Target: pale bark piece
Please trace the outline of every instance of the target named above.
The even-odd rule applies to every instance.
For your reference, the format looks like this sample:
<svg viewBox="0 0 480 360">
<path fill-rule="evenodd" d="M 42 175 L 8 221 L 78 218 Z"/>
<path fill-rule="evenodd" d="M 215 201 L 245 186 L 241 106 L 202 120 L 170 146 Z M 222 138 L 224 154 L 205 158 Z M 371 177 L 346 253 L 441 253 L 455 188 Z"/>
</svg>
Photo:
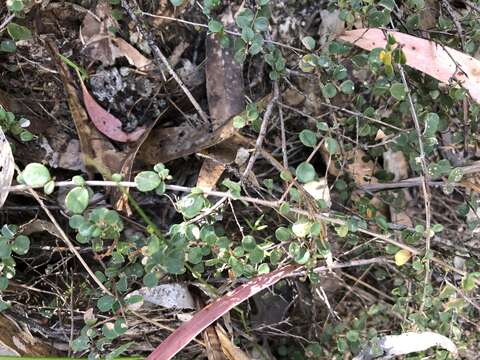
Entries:
<svg viewBox="0 0 480 360">
<path fill-rule="evenodd" d="M 171 283 L 167 284 L 162 284 L 151 288 L 145 287 L 127 294 L 127 298 L 136 295 L 143 295 L 143 304 L 145 305 L 149 304 L 148 307 L 159 306 L 169 309 L 195 309 L 195 304 L 193 298 L 188 289 L 187 285 L 176 283 Z M 137 305 L 136 303 L 131 305 Z"/>
<path fill-rule="evenodd" d="M 14 172 L 14 160 L 10 145 L 1 127 L 0 128 L 0 208 L 2 207 L 9 193 L 8 189 L 10 186 L 13 178 Z"/>
<path fill-rule="evenodd" d="M 426 74 L 431 76 L 444 83 L 458 82 L 464 88 L 468 91 L 473 100 L 480 103 L 480 62 L 471 56 L 449 47 L 439 45 L 435 42 L 398 32 L 394 31 L 386 31 L 376 28 L 369 29 L 360 29 L 347 31 L 342 34 L 338 38 L 359 47 L 367 50 L 371 50 L 375 48 L 384 48 L 387 43 L 387 34 L 392 34 L 405 53 L 407 65 Z"/>
<path fill-rule="evenodd" d="M 200 170 L 197 182 L 197 187 L 198 187 L 205 191 L 211 191 L 216 185 L 218 181 L 222 175 L 225 169 L 225 164 L 224 164 L 213 159 L 205 159 Z"/>
<path fill-rule="evenodd" d="M 238 347 L 234 345 L 227 335 L 225 331 L 221 327 L 217 325 L 215 329 L 221 344 L 223 351 L 226 355 L 229 360 L 253 360 L 245 352 Z"/>
<path fill-rule="evenodd" d="M 194 316 L 191 321 L 184 323 L 166 339 L 148 356 L 147 360 L 169 360 L 179 352 L 194 338 L 207 327 L 219 318 L 244 301 L 264 289 L 273 285 L 299 268 L 299 266 L 293 265 L 287 265 L 272 272 L 252 279 L 246 283 L 238 287 L 205 307 Z"/>
<path fill-rule="evenodd" d="M 410 332 L 409 332 L 398 335 L 392 335 L 381 337 L 373 346 L 369 346 L 362 350 L 360 354 L 353 359 L 356 360 L 371 360 L 376 358 L 389 359 L 400 355 L 404 355 L 416 352 L 424 351 L 432 347 L 439 347 L 449 351 L 452 355 L 457 356 L 458 352 L 456 345 L 451 340 L 444 336 L 433 332 L 424 332 L 420 333 Z M 374 356 L 374 349 L 378 349 L 379 347 L 383 352 L 383 354 L 379 356 Z"/>
</svg>

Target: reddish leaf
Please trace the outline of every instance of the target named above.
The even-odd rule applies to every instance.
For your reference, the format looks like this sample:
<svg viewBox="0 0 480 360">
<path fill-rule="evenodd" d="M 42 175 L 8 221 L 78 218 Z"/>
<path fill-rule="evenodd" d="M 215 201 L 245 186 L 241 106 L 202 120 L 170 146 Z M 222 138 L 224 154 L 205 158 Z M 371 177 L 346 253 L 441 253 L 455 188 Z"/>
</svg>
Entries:
<svg viewBox="0 0 480 360">
<path fill-rule="evenodd" d="M 99 131 L 110 139 L 120 142 L 133 142 L 138 140 L 146 130 L 143 126 L 131 133 L 127 133 L 122 130 L 122 124 L 120 120 L 108 112 L 99 105 L 89 93 L 82 81 L 81 83 L 85 107 L 90 118 Z"/>
<path fill-rule="evenodd" d="M 398 32 L 392 31 L 388 31 L 389 34 L 393 35 L 397 42 L 402 48 L 406 56 L 407 65 L 433 77 L 442 82 L 447 83 L 453 80 L 457 81 L 469 92 L 471 96 L 476 102 L 480 103 L 480 61 L 468 55 L 454 49 L 445 46 L 441 46 L 435 42 Z M 384 48 L 387 43 L 386 36 L 387 32 L 379 29 L 374 28 L 370 29 L 360 29 L 348 31 L 338 37 L 366 50 L 371 50 L 375 48 Z"/>
<path fill-rule="evenodd" d="M 259 276 L 236 288 L 202 309 L 189 321 L 183 324 L 157 347 L 149 356 L 146 360 L 169 360 L 185 347 L 188 343 L 207 327 L 230 310 L 252 296 L 264 289 L 275 284 L 280 280 L 299 268 L 299 266 L 293 265 L 288 265 L 268 274 Z"/>
</svg>

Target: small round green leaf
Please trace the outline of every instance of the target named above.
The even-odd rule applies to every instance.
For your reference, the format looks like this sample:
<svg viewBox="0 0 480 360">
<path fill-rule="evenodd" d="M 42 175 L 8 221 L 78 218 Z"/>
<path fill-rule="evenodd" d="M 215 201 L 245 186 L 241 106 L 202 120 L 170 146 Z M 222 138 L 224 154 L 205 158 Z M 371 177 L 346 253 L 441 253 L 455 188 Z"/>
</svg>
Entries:
<svg viewBox="0 0 480 360">
<path fill-rule="evenodd" d="M 68 193 L 65 199 L 65 204 L 68 210 L 75 214 L 81 214 L 87 208 L 89 200 L 89 193 L 87 188 L 83 187 L 75 187 Z"/>
<path fill-rule="evenodd" d="M 306 183 L 311 181 L 315 179 L 316 173 L 314 168 L 310 163 L 304 162 L 303 161 L 296 169 L 296 173 L 297 179 L 301 182 Z"/>
<path fill-rule="evenodd" d="M 29 163 L 26 167 L 22 173 L 22 177 L 24 182 L 28 185 L 34 187 L 43 187 L 51 178 L 49 171 L 43 164 L 37 163 Z"/>
<path fill-rule="evenodd" d="M 334 155 L 337 151 L 338 145 L 337 141 L 334 139 L 329 137 L 325 139 L 325 145 L 327 150 L 330 155 Z"/>
<path fill-rule="evenodd" d="M 170 2 L 173 6 L 177 7 L 182 5 L 184 1 L 185 0 L 170 0 Z"/>
<path fill-rule="evenodd" d="M 335 85 L 331 83 L 327 83 L 326 85 L 322 87 L 322 91 L 323 95 L 327 98 L 333 98 L 337 93 L 337 91 Z"/>
<path fill-rule="evenodd" d="M 102 312 L 106 312 L 111 310 L 115 300 L 112 296 L 108 295 L 106 295 L 98 299 L 97 304 L 98 309 Z"/>
<path fill-rule="evenodd" d="M 20 235 L 16 237 L 12 247 L 13 252 L 14 252 L 19 255 L 24 255 L 28 252 L 30 245 L 30 240 L 27 236 L 23 235 Z"/>
<path fill-rule="evenodd" d="M 213 33 L 218 33 L 222 31 L 223 29 L 223 23 L 219 22 L 221 21 L 213 20 L 213 19 L 209 21 L 208 26 L 209 31 L 210 31 Z"/>
<path fill-rule="evenodd" d="M 390 88 L 390 93 L 395 99 L 400 101 L 404 100 L 406 95 L 406 91 L 404 85 L 401 83 L 395 82 L 397 83 L 393 83 Z"/>
<path fill-rule="evenodd" d="M 346 80 L 340 84 L 340 89 L 344 94 L 351 94 L 353 93 L 355 88 L 354 84 L 352 80 Z"/>
<path fill-rule="evenodd" d="M 159 176 L 156 172 L 152 171 L 144 171 L 142 172 L 141 172 L 136 176 L 134 180 L 138 190 L 144 192 L 146 192 L 151 191 L 155 189 L 160 185 L 161 181 L 160 177 Z"/>
<path fill-rule="evenodd" d="M 311 51 L 315 49 L 316 43 L 314 39 L 311 36 L 307 36 L 302 39 L 302 43 L 307 49 Z"/>
<path fill-rule="evenodd" d="M 301 139 L 302 144 L 308 147 L 315 147 L 317 140 L 316 134 L 312 131 L 307 129 L 303 129 L 299 135 L 300 141 Z"/>
<path fill-rule="evenodd" d="M 248 236 L 244 236 L 242 240 L 242 246 L 245 250 L 250 251 L 252 251 L 257 246 L 256 243 L 256 242 L 253 236 L 247 235 Z"/>
</svg>

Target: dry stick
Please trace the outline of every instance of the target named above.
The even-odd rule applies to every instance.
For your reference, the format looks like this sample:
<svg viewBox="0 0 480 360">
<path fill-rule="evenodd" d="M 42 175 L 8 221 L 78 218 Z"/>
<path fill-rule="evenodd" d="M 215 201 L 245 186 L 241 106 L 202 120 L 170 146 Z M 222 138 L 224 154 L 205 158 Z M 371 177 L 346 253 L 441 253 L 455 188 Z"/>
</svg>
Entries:
<svg viewBox="0 0 480 360">
<path fill-rule="evenodd" d="M 277 98 L 275 93 L 274 96 L 268 105 L 265 112 L 260 130 L 259 136 L 257 138 L 254 152 L 250 157 L 249 161 L 245 170 L 242 177 L 243 179 L 246 178 L 252 169 L 255 162 L 262 147 L 263 141 L 266 135 L 268 126 L 269 120 L 272 114 L 274 105 L 275 105 Z"/>
<path fill-rule="evenodd" d="M 430 250 L 431 240 L 431 219 L 430 196 L 430 189 L 428 184 L 430 180 L 426 160 L 426 156 L 424 150 L 421 131 L 419 123 L 409 87 L 407 83 L 403 67 L 398 65 L 403 84 L 406 90 L 408 102 L 409 102 L 411 115 L 414 122 L 419 144 L 420 156 L 419 158 L 423 174 L 420 177 L 422 181 L 422 191 L 424 199 L 425 215 L 425 251 L 427 254 Z M 427 293 L 427 285 L 429 281 L 431 273 L 430 268 L 430 261 L 427 255 L 425 266 L 424 290 L 422 302 L 420 307 L 420 311 L 423 310 Z"/>
<path fill-rule="evenodd" d="M 278 110 L 279 112 L 279 117 L 281 133 L 281 144 L 282 150 L 283 164 L 284 168 L 288 169 L 288 156 L 286 144 L 287 143 L 286 138 L 285 124 L 283 114 L 283 110 L 280 106 Z M 280 99 L 280 94 L 278 82 L 274 82 L 274 94 L 275 98 Z"/>
<path fill-rule="evenodd" d="M 6 18 L 2 23 L 1 25 L 0 23 L 0 31 L 1 33 L 4 29 L 10 22 L 15 16 L 15 14 L 12 14 Z"/>
<path fill-rule="evenodd" d="M 127 0 L 121 0 L 121 4 L 129 16 L 135 24 L 137 31 L 147 40 L 148 44 L 152 50 L 154 55 L 154 60 L 158 66 L 162 65 L 158 63 L 159 59 L 167 69 L 170 74 L 181 88 L 184 92 L 192 104 L 195 108 L 202 120 L 205 125 L 209 124 L 209 120 L 207 116 L 199 104 L 188 89 L 183 82 L 170 65 L 167 59 L 163 54 L 159 48 L 155 43 L 151 36 L 144 28 L 140 23 L 132 8 L 128 3 Z M 135 0 L 131 0 L 135 5 L 136 9 L 134 10 L 139 10 L 139 7 Z M 139 14 L 143 14 L 140 10 Z"/>
<path fill-rule="evenodd" d="M 223 198 L 224 197 L 237 201 L 241 201 L 267 207 L 277 209 L 285 202 L 281 201 L 272 201 L 243 196 L 237 197 L 228 192 L 210 191 L 204 191 L 205 195 Z M 422 255 L 423 253 L 419 250 L 395 240 L 386 235 L 376 233 L 367 229 L 360 228 L 356 231 L 370 236 L 376 239 L 382 240 L 386 242 L 408 251 L 414 255 Z M 318 213 L 314 214 L 305 210 L 296 208 L 290 208 L 290 211 L 295 214 L 324 221 L 334 225 L 346 225 L 347 221 L 337 218 L 331 217 L 327 214 Z M 96 186 L 111 187 L 115 186 L 130 187 L 136 187 L 136 182 L 92 181 L 86 181 L 86 185 L 91 186 Z M 432 261 L 449 270 L 460 275 L 465 276 L 467 272 L 456 268 L 436 257 L 431 257 Z M 166 190 L 190 193 L 194 188 L 176 185 L 166 185 Z M 7 188 L 1 188 L 0 191 L 7 189 L 11 192 L 25 191 L 33 188 L 26 185 L 18 185 Z M 73 181 L 61 181 L 54 184 L 59 187 L 76 186 Z M 475 279 L 475 284 L 480 285 L 480 279 Z M 42 186 L 37 187 L 42 189 Z"/>
</svg>

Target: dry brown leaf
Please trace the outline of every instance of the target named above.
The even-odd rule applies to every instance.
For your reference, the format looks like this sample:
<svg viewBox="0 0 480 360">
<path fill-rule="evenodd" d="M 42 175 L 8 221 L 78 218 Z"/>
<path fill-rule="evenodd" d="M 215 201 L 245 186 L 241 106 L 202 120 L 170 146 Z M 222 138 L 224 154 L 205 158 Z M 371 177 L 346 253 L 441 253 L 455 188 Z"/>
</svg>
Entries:
<svg viewBox="0 0 480 360">
<path fill-rule="evenodd" d="M 95 9 L 95 16 L 89 12 L 85 17 L 80 30 L 80 34 L 84 49 L 85 54 L 95 61 L 100 61 L 104 65 L 110 66 L 114 64 L 117 58 L 125 57 L 130 64 L 141 70 L 146 70 L 153 62 L 140 53 L 137 49 L 121 38 L 114 36 L 110 29 L 114 28 L 118 28 L 118 22 L 112 17 L 112 9 L 110 5 L 107 1 L 103 0 L 98 3 Z"/>
<path fill-rule="evenodd" d="M 139 69 L 144 71 L 149 69 L 150 65 L 152 65 L 152 61 L 143 55 L 134 47 L 122 38 L 118 38 L 111 39 L 118 49 L 119 53 L 119 57 L 125 57 L 129 63 Z"/>
<path fill-rule="evenodd" d="M 14 160 L 10 145 L 0 125 L 0 208 L 2 207 L 9 193 L 8 187 L 10 187 L 13 178 L 14 172 Z"/>
<path fill-rule="evenodd" d="M 252 360 L 246 353 L 236 346 L 231 342 L 223 328 L 217 325 L 215 329 L 220 341 L 223 351 L 226 355 L 229 360 Z"/>
<path fill-rule="evenodd" d="M 210 325 L 202 332 L 202 336 L 204 340 L 206 347 L 206 351 L 208 360 L 227 360 L 227 358 L 223 350 L 222 351 L 222 346 L 218 335 L 215 329 L 215 325 Z"/>
<path fill-rule="evenodd" d="M 391 31 L 385 31 L 375 28 L 370 29 L 360 29 L 348 31 L 338 37 L 340 39 L 349 42 L 359 47 L 367 50 L 371 50 L 375 48 L 383 48 L 387 45 L 386 33 L 393 35 L 399 45 L 402 49 L 406 56 L 406 62 L 409 66 L 435 78 L 444 83 L 457 82 L 470 93 L 470 96 L 478 103 L 480 103 L 480 62 L 474 58 L 457 50 L 444 46 L 442 46 L 434 42 L 399 32 Z"/>
<path fill-rule="evenodd" d="M 198 174 L 197 187 L 198 187 L 205 191 L 211 191 L 216 185 L 218 181 L 222 175 L 225 169 L 225 165 L 213 159 L 206 158 L 203 162 L 199 175 Z"/>
</svg>

